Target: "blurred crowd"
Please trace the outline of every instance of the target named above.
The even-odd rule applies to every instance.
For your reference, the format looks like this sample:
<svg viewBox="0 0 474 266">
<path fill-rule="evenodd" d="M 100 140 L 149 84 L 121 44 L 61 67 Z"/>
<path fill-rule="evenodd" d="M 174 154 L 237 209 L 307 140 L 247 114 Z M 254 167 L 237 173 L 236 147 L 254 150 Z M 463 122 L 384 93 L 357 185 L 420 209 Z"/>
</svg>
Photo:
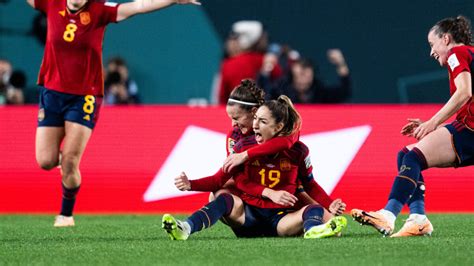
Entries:
<svg viewBox="0 0 474 266">
<path fill-rule="evenodd" d="M 269 42 L 269 34 L 264 28 L 262 23 L 258 21 L 239 21 L 234 23 L 224 45 L 224 54 L 219 75 L 218 85 L 215 91 L 218 104 L 225 104 L 232 90 L 242 79 L 249 78 L 256 80 L 259 86 L 265 90 L 268 99 L 274 99 L 283 94 L 287 95 L 295 103 L 339 103 L 347 101 L 352 93 L 349 68 L 340 49 L 330 49 L 326 52 L 329 63 L 334 66 L 340 82 L 336 85 L 328 85 L 320 79 L 317 73 L 315 64 L 310 60 L 288 45 L 283 45 Z"/>
<path fill-rule="evenodd" d="M 349 101 L 352 93 L 350 71 L 341 49 L 330 49 L 326 51 L 328 63 L 334 67 L 339 81 L 335 84 L 330 84 L 321 78 L 317 70 L 318 66 L 310 59 L 289 45 L 269 41 L 269 34 L 260 21 L 236 21 L 232 26 L 223 44 L 223 55 L 216 81 L 213 86 L 210 102 L 214 104 L 225 104 L 232 90 L 243 79 L 254 79 L 260 87 L 264 89 L 267 99 L 274 99 L 283 94 L 288 96 L 295 103 L 303 104 L 308 103 L 341 103 Z M 109 105 L 118 105 L 137 104 L 141 103 L 137 82 L 131 78 L 127 62 L 124 58 L 117 56 L 108 59 L 104 67 L 104 104 Z M 25 74 L 22 70 L 14 69 L 8 59 L 0 59 L 0 105 L 11 104 L 38 103 L 38 92 L 35 86 L 27 88 L 27 79 Z"/>
</svg>

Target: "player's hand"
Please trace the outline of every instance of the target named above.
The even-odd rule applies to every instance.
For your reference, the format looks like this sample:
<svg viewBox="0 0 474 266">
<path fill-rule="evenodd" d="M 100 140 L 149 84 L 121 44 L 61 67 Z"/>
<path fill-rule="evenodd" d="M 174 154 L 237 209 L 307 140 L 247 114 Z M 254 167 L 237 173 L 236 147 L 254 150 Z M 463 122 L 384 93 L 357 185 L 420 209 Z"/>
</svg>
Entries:
<svg viewBox="0 0 474 266">
<path fill-rule="evenodd" d="M 275 190 L 269 189 L 265 189 L 267 193 L 265 195 L 275 203 L 285 206 L 294 206 L 297 200 L 298 200 L 296 196 L 286 191 L 282 190 L 277 191 Z"/>
<path fill-rule="evenodd" d="M 195 0 L 176 0 L 176 3 L 179 4 L 186 4 L 201 5 L 201 3 L 199 1 Z"/>
<path fill-rule="evenodd" d="M 437 127 L 437 126 L 432 120 L 428 120 L 428 121 L 422 123 L 413 131 L 412 136 L 418 140 L 420 140 L 430 133 L 434 131 Z"/>
<path fill-rule="evenodd" d="M 224 173 L 230 173 L 233 169 L 239 165 L 243 164 L 248 158 L 247 151 L 245 151 L 240 153 L 230 154 L 225 160 L 222 169 Z"/>
<path fill-rule="evenodd" d="M 423 123 L 423 121 L 419 119 L 418 119 L 408 118 L 410 119 L 406 119 L 410 122 L 403 126 L 403 127 L 400 133 L 405 136 L 412 136 L 413 132 L 419 125 Z"/>
<path fill-rule="evenodd" d="M 180 172 L 182 173 L 173 180 L 175 181 L 174 183 L 176 187 L 177 188 L 182 191 L 187 191 L 191 189 L 191 185 L 187 176 L 184 172 Z"/>
<path fill-rule="evenodd" d="M 330 63 L 337 66 L 345 65 L 346 64 L 345 59 L 340 49 L 330 49 L 328 50 L 327 51 L 327 57 Z"/>
<path fill-rule="evenodd" d="M 335 215 L 338 216 L 343 214 L 346 208 L 346 204 L 340 199 L 339 198 L 335 200 L 330 204 L 329 209 L 330 212 Z"/>
</svg>

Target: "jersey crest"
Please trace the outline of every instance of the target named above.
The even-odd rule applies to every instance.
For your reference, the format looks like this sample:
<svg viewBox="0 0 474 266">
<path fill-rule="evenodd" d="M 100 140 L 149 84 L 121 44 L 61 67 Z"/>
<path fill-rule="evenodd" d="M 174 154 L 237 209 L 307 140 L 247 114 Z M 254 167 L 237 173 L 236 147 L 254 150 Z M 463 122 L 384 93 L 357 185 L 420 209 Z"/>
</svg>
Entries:
<svg viewBox="0 0 474 266">
<path fill-rule="evenodd" d="M 88 12 L 83 12 L 81 13 L 80 14 L 80 20 L 81 24 L 86 25 L 87 25 L 91 22 L 90 13 Z"/>
<path fill-rule="evenodd" d="M 291 169 L 291 162 L 286 158 L 282 158 L 280 161 L 280 167 L 281 171 L 290 171 Z"/>
</svg>

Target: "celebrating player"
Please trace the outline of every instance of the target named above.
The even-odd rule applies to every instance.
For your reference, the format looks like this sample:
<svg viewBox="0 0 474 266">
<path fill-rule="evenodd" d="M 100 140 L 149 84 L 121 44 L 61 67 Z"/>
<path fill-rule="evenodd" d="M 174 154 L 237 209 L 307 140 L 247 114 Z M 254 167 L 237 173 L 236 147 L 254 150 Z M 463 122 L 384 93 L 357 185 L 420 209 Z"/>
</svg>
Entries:
<svg viewBox="0 0 474 266">
<path fill-rule="evenodd" d="M 79 169 L 79 164 L 84 151 L 98 118 L 103 95 L 102 52 L 103 38 L 106 25 L 112 22 L 119 22 L 138 14 L 150 12 L 164 8 L 173 4 L 201 4 L 196 0 L 161 0 L 153 1 L 139 0 L 132 2 L 120 4 L 101 1 L 75 0 L 27 0 L 28 4 L 47 15 L 47 37 L 43 61 L 39 72 L 40 98 L 38 118 L 38 127 L 36 133 L 36 160 L 41 168 L 49 170 L 57 166 L 61 166 L 63 196 L 61 211 L 54 221 L 54 227 L 74 226 L 73 211 L 76 196 L 81 184 L 81 177 Z"/>
<path fill-rule="evenodd" d="M 257 146 L 252 126 L 254 116 L 257 110 L 264 102 L 264 91 L 256 85 L 254 81 L 247 79 L 240 82 L 242 83 L 233 90 L 228 101 L 226 109 L 228 115 L 232 122 L 233 129 L 227 134 L 226 145 L 227 155 L 237 154 L 240 158 L 239 164 L 247 160 L 266 155 L 275 154 L 290 148 L 298 139 L 299 133 L 299 129 L 287 136 L 277 136 Z M 298 182 L 303 184 L 298 189 L 297 193 L 298 201 L 296 208 L 300 208 L 309 204 L 318 203 L 322 205 L 325 209 L 325 219 L 327 220 L 333 215 L 340 215 L 344 210 L 333 207 L 339 204 L 344 204 L 340 199 L 332 200 L 322 188 L 315 182 Z M 209 199 L 213 199 L 223 192 L 239 195 L 239 191 L 234 188 L 232 174 L 228 171 L 236 165 L 232 165 L 228 164 L 222 168 L 227 168 L 227 174 L 221 169 L 215 174 L 208 177 L 189 181 L 193 191 L 210 191 L 214 192 Z M 181 173 L 181 175 L 177 177 L 175 185 L 181 190 L 187 182 L 188 178 L 185 173 Z M 242 145 L 247 145 L 248 149 L 242 149 Z M 239 154 L 236 150 L 243 150 Z M 231 222 L 226 219 L 225 222 Z"/>
<path fill-rule="evenodd" d="M 242 172 L 234 173 L 235 185 L 241 192 L 240 197 L 227 193 L 222 193 L 214 200 L 193 214 L 184 222 L 177 220 L 169 214 L 163 216 L 163 226 L 172 240 L 186 240 L 191 234 L 211 226 L 221 217 L 226 217 L 233 221 L 232 228 L 238 237 L 279 236 L 294 236 L 303 233 L 305 238 L 321 238 L 337 235 L 346 225 L 346 219 L 340 216 L 330 219 L 327 223 L 323 223 L 324 208 L 317 204 L 308 205 L 296 211 L 292 208 L 298 199 L 295 195 L 297 188 L 298 177 L 304 176 L 306 182 L 315 182 L 312 176 L 312 168 L 309 158 L 308 148 L 302 143 L 298 141 L 291 148 L 273 155 L 261 156 L 250 160 L 245 164 Z M 257 111 L 253 123 L 253 129 L 257 143 L 264 143 L 276 136 L 288 136 L 299 130 L 300 117 L 288 97 L 282 96 L 278 99 L 263 104 Z M 188 190 L 193 187 L 187 178 L 181 178 L 179 188 Z M 335 208 L 344 209 L 345 205 L 340 201 Z M 247 149 L 246 145 L 253 145 L 244 141 L 241 149 Z"/>
<path fill-rule="evenodd" d="M 474 106 L 472 73 L 474 61 L 474 48 L 471 44 L 471 27 L 470 22 L 465 16 L 459 16 L 455 18 L 446 18 L 436 23 L 430 30 L 428 34 L 428 41 L 431 48 L 430 56 L 448 69 L 451 96 L 448 102 L 428 121 L 423 122 L 419 119 L 409 119 L 409 123 L 402 128 L 401 134 L 416 138 L 420 142 L 408 146 L 401 151 L 398 156 L 398 162 L 399 172 L 395 179 L 387 204 L 382 210 L 371 212 L 355 209 L 351 211 L 351 215 L 360 223 L 372 226 L 385 235 L 392 235 L 396 218 L 405 204 L 409 204 L 410 212 L 409 218 L 400 230 L 391 237 L 400 237 L 430 235 L 433 231 L 433 226 L 425 215 L 424 200 L 424 193 L 425 187 L 421 172 L 426 169 L 434 167 L 463 167 L 474 165 Z M 456 120 L 449 125 L 442 124 L 456 113 Z"/>
</svg>

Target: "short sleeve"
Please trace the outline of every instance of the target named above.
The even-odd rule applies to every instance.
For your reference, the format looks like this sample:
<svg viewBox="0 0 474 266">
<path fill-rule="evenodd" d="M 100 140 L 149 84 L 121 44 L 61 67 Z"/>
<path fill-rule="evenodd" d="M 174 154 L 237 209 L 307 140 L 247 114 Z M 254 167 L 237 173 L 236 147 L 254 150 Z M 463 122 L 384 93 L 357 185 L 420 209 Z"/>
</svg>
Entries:
<svg viewBox="0 0 474 266">
<path fill-rule="evenodd" d="M 102 4 L 101 16 L 101 20 L 104 25 L 106 25 L 110 23 L 115 23 L 117 22 L 117 18 L 118 8 L 120 4 L 119 3 L 111 2 L 106 2 Z"/>
<path fill-rule="evenodd" d="M 309 152 L 309 148 L 308 150 L 307 148 L 302 151 L 301 158 L 298 169 L 298 175 L 300 176 L 304 176 L 304 177 L 308 176 L 312 173 L 313 169 Z"/>
<path fill-rule="evenodd" d="M 452 79 L 455 79 L 460 73 L 465 71 L 470 72 L 470 68 L 469 66 L 472 61 L 472 56 L 468 51 L 467 49 L 453 49 L 451 53 L 448 56 L 447 62 L 448 64 L 448 69 L 451 74 Z"/>
</svg>

